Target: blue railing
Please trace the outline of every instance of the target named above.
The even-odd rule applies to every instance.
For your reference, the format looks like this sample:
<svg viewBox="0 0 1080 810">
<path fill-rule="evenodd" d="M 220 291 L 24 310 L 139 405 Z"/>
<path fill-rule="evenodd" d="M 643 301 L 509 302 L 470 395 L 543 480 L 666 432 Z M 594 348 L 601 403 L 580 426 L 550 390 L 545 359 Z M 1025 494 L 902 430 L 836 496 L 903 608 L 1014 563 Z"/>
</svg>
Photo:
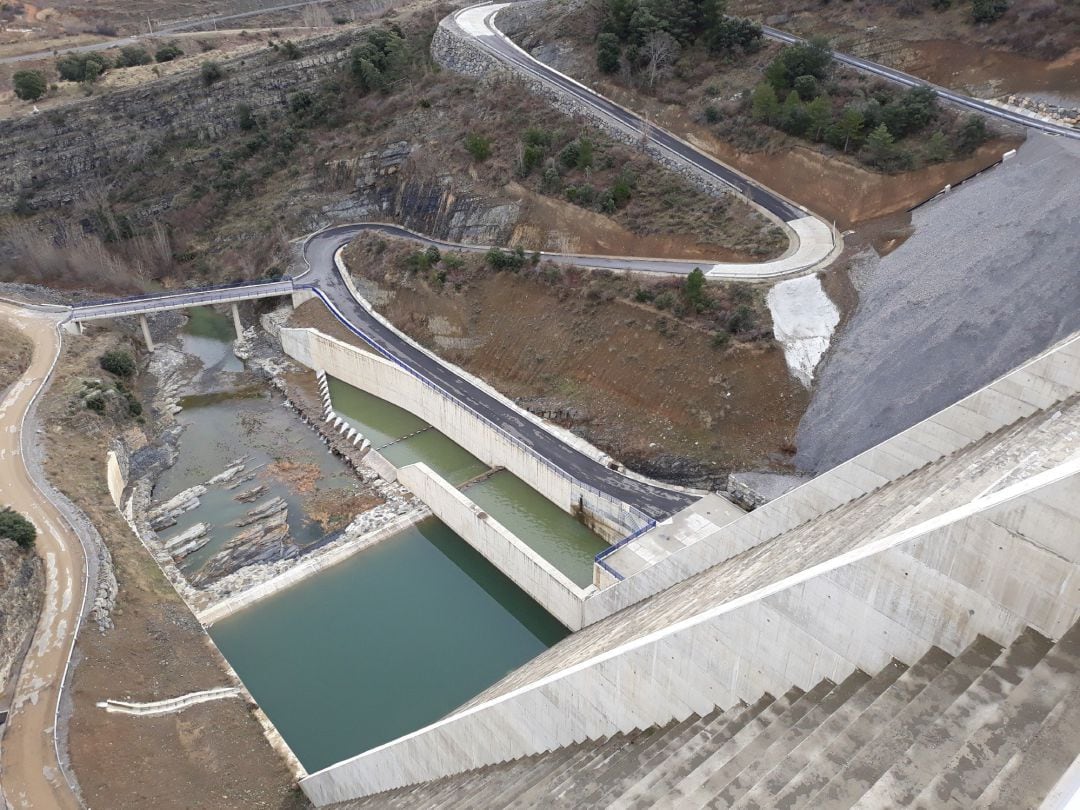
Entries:
<svg viewBox="0 0 1080 810">
<path fill-rule="evenodd" d="M 541 455 L 533 448 L 475 409 L 448 393 L 436 383 L 386 350 L 346 318 L 317 286 L 310 284 L 294 284 L 294 288 L 309 290 L 318 297 L 342 325 L 382 356 L 442 396 L 468 412 L 516 446 L 523 450 L 538 462 L 583 491 L 620 508 L 610 516 L 615 520 L 620 511 L 641 525 L 620 541 L 599 554 L 594 560 L 619 579 L 624 578 L 602 561 L 603 557 L 632 541 L 656 525 L 656 521 L 640 510 L 582 481 Z"/>
<path fill-rule="evenodd" d="M 648 531 L 655 527 L 657 523 L 655 519 L 650 518 L 647 524 L 628 535 L 621 540 L 596 554 L 593 561 L 621 581 L 625 578 L 622 574 L 605 562 L 605 558 L 627 545 Z"/>
</svg>

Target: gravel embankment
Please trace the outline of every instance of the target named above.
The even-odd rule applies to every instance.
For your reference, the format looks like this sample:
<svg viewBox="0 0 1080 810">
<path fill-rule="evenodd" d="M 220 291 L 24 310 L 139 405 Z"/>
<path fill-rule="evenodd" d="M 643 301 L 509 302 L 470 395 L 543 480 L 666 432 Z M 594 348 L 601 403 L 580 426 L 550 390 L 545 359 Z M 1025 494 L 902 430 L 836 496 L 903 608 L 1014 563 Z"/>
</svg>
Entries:
<svg viewBox="0 0 1080 810">
<path fill-rule="evenodd" d="M 872 253 L 860 258 L 854 279 L 861 298 L 857 309 L 818 372 L 817 388 L 798 431 L 796 464 L 802 470 L 822 472 L 962 398 L 1080 327 L 1080 143 L 1033 134 L 1013 159 L 913 213 L 914 236 L 884 259 Z"/>
</svg>

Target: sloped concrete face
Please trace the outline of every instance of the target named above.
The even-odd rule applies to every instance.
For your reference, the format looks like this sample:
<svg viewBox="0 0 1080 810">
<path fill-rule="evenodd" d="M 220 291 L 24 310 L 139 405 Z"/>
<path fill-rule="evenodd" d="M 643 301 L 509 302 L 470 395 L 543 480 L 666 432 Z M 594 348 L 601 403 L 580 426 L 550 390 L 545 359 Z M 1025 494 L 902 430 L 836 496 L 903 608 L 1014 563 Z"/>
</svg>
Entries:
<svg viewBox="0 0 1080 810">
<path fill-rule="evenodd" d="M 872 672 L 887 666 L 893 658 L 914 663 L 932 646 L 957 656 L 980 635 L 1005 646 L 1028 626 L 1048 635 L 1080 618 L 1080 567 L 1073 561 L 1045 551 L 1064 531 L 1053 521 L 1063 503 L 1076 503 L 1080 497 L 1080 460 L 1074 460 L 939 517 L 656 632 L 306 778 L 300 785 L 318 806 L 573 744 L 577 740 L 609 736 L 759 699 L 764 693 L 781 694 L 794 685 L 809 690 L 826 677 L 837 684 L 857 668 Z"/>
</svg>

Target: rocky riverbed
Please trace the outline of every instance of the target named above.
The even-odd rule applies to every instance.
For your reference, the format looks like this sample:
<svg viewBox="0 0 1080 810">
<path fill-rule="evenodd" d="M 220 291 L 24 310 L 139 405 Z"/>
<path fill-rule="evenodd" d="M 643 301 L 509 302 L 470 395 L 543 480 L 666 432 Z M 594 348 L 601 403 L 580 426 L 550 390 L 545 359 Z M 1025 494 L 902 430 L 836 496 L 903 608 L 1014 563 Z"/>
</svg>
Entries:
<svg viewBox="0 0 1080 810">
<path fill-rule="evenodd" d="M 132 523 L 174 586 L 198 613 L 288 570 L 299 559 L 339 552 L 343 545 L 357 542 L 419 508 L 407 491 L 378 477 L 356 449 L 316 423 L 322 415 L 292 401 L 287 377 L 302 378 L 304 373 L 282 354 L 275 334 L 290 311 L 287 307 L 264 315 L 233 344 L 224 343 L 218 350 L 203 334 L 194 348 L 183 334 L 162 340 L 149 365 L 157 384 L 152 401 L 158 436 L 148 444 L 124 456 L 129 475 Z M 199 316 L 204 325 L 211 320 L 205 312 Z"/>
</svg>

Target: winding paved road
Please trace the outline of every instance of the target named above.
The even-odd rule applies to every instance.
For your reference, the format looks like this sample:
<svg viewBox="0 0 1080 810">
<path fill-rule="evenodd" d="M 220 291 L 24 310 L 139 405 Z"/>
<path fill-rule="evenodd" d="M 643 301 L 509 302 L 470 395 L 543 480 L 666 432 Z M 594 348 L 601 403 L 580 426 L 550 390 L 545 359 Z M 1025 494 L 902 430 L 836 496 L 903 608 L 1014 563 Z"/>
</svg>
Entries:
<svg viewBox="0 0 1080 810">
<path fill-rule="evenodd" d="M 653 518 L 666 517 L 697 500 L 696 496 L 639 481 L 612 470 L 580 451 L 459 375 L 439 359 L 415 347 L 395 330 L 383 324 L 355 299 L 339 273 L 334 258 L 335 254 L 359 233 L 371 229 L 370 225 L 360 224 L 330 228 L 309 237 L 304 246 L 304 254 L 310 269 L 298 279 L 298 284 L 313 286 L 333 308 L 347 326 L 382 353 L 429 380 L 446 393 L 498 425 L 553 464 L 585 484 L 636 507 Z"/>
<path fill-rule="evenodd" d="M 0 742 L 0 786 L 10 807 L 64 810 L 80 806 L 68 785 L 59 762 L 55 734 L 58 708 L 84 602 L 86 565 L 80 540 L 60 512 L 36 484 L 25 463 L 24 450 L 34 439 L 24 435 L 25 416 L 47 383 L 60 348 L 56 325 L 60 316 L 0 303 L 0 315 L 33 340 L 34 348 L 30 367 L 7 393 L 0 407 L 0 501 L 32 519 L 38 531 L 36 548 L 46 567 L 45 599 L 32 644 L 24 660 L 10 714 Z"/>
</svg>

